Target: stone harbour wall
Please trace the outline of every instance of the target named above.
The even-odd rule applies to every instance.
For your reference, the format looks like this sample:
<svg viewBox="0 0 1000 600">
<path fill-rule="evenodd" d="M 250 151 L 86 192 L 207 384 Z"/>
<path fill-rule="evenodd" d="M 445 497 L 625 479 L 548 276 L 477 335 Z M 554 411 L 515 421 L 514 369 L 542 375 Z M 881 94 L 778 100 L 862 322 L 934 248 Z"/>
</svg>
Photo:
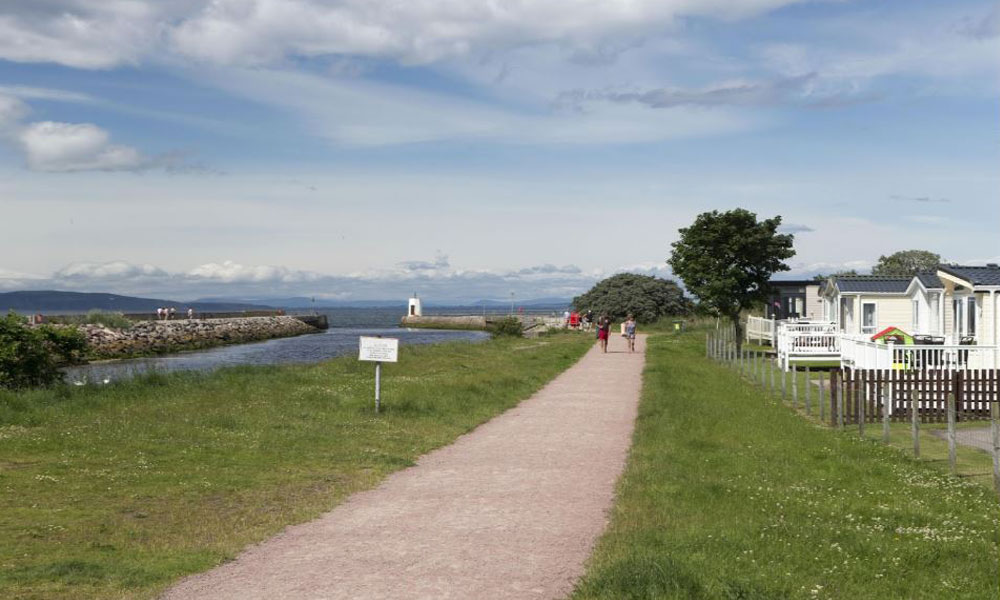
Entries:
<svg viewBox="0 0 1000 600">
<path fill-rule="evenodd" d="M 200 319 L 164 321 L 141 321 L 126 329 L 115 329 L 91 324 L 78 326 L 87 338 L 90 354 L 96 357 L 107 358 L 172 352 L 182 350 L 256 341 L 318 332 L 320 330 L 290 316 L 271 316 L 217 319 Z"/>
</svg>

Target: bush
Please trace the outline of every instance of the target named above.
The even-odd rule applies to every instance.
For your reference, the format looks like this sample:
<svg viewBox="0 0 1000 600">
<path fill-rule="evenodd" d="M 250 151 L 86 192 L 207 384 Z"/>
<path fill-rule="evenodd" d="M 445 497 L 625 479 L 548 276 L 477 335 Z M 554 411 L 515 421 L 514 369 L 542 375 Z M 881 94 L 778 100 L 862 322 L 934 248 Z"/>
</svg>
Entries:
<svg viewBox="0 0 1000 600">
<path fill-rule="evenodd" d="M 58 367 L 59 362 L 72 362 L 78 360 L 86 348 L 86 342 L 82 334 L 74 328 L 48 326 L 30 327 L 23 318 L 12 312 L 0 320 L 0 387 L 9 388 L 20 388 L 50 385 L 61 381 L 62 375 Z"/>
<path fill-rule="evenodd" d="M 75 315 L 60 318 L 60 321 L 69 324 L 93 324 L 115 329 L 128 329 L 133 326 L 133 322 L 126 318 L 122 312 L 109 312 L 95 309 L 88 312 L 84 315 Z"/>
<path fill-rule="evenodd" d="M 495 322 L 492 326 L 490 331 L 493 338 L 508 336 L 513 337 L 523 337 L 524 331 L 522 322 L 517 317 L 507 317 Z"/>
</svg>

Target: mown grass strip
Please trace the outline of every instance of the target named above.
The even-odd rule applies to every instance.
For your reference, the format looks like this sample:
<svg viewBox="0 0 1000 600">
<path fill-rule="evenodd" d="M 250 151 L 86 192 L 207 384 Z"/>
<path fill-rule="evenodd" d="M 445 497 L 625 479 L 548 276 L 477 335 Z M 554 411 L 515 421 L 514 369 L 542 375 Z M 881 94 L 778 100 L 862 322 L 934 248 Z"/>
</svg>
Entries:
<svg viewBox="0 0 1000 600">
<path fill-rule="evenodd" d="M 930 464 L 910 460 L 903 451 L 815 425 L 740 378 L 737 372 L 704 359 L 704 331 L 676 336 L 651 337 L 642 400 L 633 446 L 609 528 L 598 544 L 574 598 L 996 598 L 998 587 L 997 504 L 988 488 L 949 476 Z"/>
<path fill-rule="evenodd" d="M 415 459 L 518 403 L 577 360 L 592 343 L 590 336 L 556 335 L 537 340 L 496 340 L 479 344 L 457 343 L 403 349 L 400 363 L 383 366 L 383 415 L 373 415 L 373 366 L 349 357 L 311 366 L 237 368 L 206 375 L 156 375 L 108 386 L 67 387 L 22 393 L 0 391 L 0 598 L 151 597 L 182 575 L 204 570 L 234 556 L 245 546 L 326 511 L 352 492 L 371 487 L 389 473 L 412 464 Z"/>
</svg>

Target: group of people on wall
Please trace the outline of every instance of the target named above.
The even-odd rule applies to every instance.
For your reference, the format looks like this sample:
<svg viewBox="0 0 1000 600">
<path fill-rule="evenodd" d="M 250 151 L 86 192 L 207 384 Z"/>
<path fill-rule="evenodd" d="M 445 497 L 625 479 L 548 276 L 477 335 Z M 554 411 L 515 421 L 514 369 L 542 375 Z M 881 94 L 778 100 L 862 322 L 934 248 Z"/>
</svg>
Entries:
<svg viewBox="0 0 1000 600">
<path fill-rule="evenodd" d="M 170 320 L 175 318 L 176 312 L 176 307 L 159 307 L 156 311 L 158 320 Z M 194 316 L 194 308 L 187 308 L 187 318 L 191 320 Z"/>
<path fill-rule="evenodd" d="M 606 353 L 613 318 L 605 314 L 600 316 L 595 320 L 593 311 L 587 310 L 582 315 L 576 311 L 565 311 L 564 316 L 567 327 L 589 332 L 596 327 L 596 337 L 600 344 L 602 351 Z M 627 341 L 629 352 L 635 352 L 636 321 L 630 313 L 625 321 L 621 323 L 621 334 Z"/>
</svg>

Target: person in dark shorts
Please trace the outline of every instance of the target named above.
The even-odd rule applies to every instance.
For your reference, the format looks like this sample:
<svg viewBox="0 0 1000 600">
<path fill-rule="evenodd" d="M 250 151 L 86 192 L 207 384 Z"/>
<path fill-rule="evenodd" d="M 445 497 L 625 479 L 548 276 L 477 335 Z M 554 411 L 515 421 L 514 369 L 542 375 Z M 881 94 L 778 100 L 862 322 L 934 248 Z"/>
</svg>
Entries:
<svg viewBox="0 0 1000 600">
<path fill-rule="evenodd" d="M 624 331 L 630 353 L 635 351 L 636 325 L 636 321 L 631 313 L 624 324 Z"/>
</svg>

